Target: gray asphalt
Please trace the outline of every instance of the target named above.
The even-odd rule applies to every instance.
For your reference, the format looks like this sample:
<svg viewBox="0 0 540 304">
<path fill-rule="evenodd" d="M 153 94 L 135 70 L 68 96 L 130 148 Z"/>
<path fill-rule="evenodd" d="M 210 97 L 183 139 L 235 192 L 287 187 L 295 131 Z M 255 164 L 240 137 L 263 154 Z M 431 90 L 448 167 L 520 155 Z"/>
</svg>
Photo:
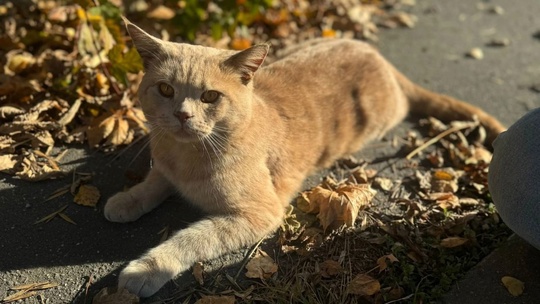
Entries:
<svg viewBox="0 0 540 304">
<path fill-rule="evenodd" d="M 129 164 L 141 146 L 130 150 L 117 160 L 103 154 L 80 147 L 69 147 L 63 168 L 95 173 L 93 183 L 101 190 L 102 200 L 96 209 L 72 205 L 64 212 L 78 224 L 70 224 L 58 218 L 46 224 L 32 225 L 35 221 L 71 202 L 69 195 L 45 202 L 45 198 L 57 189 L 71 182 L 71 178 L 37 183 L 24 182 L 0 174 L 0 211 L 2 217 L 0 247 L 0 299 L 6 295 L 8 286 L 50 280 L 60 283 L 60 287 L 42 292 L 48 303 L 85 303 L 85 284 L 91 276 L 92 282 L 87 303 L 95 292 L 106 286 L 114 286 L 119 267 L 160 242 L 158 232 L 168 225 L 172 230 L 179 229 L 200 216 L 197 212 L 186 207 L 178 207 L 179 198 L 172 198 L 156 211 L 134 223 L 125 225 L 109 223 L 103 218 L 101 210 L 106 198 L 134 182 L 126 176 L 126 170 L 140 176 L 149 166 L 148 155 L 143 153 L 134 163 Z M 507 1 L 499 0 L 481 2 L 487 7 L 499 5 L 505 10 L 502 15 L 479 9 L 475 0 L 419 0 L 411 10 L 420 19 L 415 29 L 397 29 L 381 32 L 377 46 L 385 56 L 414 81 L 435 91 L 455 96 L 482 107 L 508 125 L 515 121 L 529 110 L 540 106 L 540 95 L 528 88 L 540 84 L 540 39 L 534 37 L 540 30 L 540 2 L 536 0 Z M 537 303 L 540 298 L 540 252 L 515 237 L 468 273 L 464 280 L 457 283 L 443 301 L 447 303 Z M 510 296 L 499 281 L 503 275 L 511 275 L 525 282 L 525 293 L 519 297 Z M 482 47 L 485 59 L 475 60 L 464 56 L 472 47 Z M 496 48 L 485 45 L 495 38 L 508 38 L 512 42 L 509 46 Z M 212 263 L 216 267 L 237 261 L 243 254 L 239 253 Z M 155 299 L 169 297 L 174 292 L 175 284 L 168 284 Z M 186 275 L 176 284 L 189 284 L 191 278 Z M 35 296 L 23 303 L 40 303 Z M 403 132 L 409 127 L 403 124 L 395 132 Z"/>
</svg>

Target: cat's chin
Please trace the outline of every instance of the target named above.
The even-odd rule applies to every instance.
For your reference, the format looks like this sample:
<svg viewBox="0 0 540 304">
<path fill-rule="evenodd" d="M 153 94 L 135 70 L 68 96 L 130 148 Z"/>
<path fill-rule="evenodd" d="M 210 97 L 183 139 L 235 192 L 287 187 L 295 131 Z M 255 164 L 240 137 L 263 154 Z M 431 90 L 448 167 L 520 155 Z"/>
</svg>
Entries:
<svg viewBox="0 0 540 304">
<path fill-rule="evenodd" d="M 197 136 L 197 135 L 190 132 L 186 132 L 185 130 L 180 130 L 180 131 L 173 133 L 173 137 L 177 142 L 182 143 L 188 143 L 199 142 L 200 140 L 200 136 Z"/>
</svg>

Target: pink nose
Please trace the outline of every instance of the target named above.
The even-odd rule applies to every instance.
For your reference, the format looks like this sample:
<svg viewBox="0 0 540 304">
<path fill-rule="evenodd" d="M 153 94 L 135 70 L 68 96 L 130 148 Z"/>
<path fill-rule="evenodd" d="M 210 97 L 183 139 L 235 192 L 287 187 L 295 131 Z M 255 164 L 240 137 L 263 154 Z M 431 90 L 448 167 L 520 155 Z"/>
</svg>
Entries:
<svg viewBox="0 0 540 304">
<path fill-rule="evenodd" d="M 185 123 L 186 121 L 194 116 L 186 112 L 181 111 L 179 112 L 175 112 L 174 114 L 178 119 L 181 123 Z"/>
</svg>

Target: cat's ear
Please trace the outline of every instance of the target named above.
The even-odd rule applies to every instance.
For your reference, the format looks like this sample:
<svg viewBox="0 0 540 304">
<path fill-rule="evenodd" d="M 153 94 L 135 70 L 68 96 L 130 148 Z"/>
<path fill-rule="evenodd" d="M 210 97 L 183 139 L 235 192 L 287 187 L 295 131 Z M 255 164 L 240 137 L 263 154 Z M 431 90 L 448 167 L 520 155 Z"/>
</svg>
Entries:
<svg viewBox="0 0 540 304">
<path fill-rule="evenodd" d="M 126 27 L 135 47 L 143 60 L 144 67 L 147 69 L 151 62 L 158 59 L 157 56 L 162 48 L 162 44 L 161 40 L 152 36 L 137 26 L 132 23 L 126 18 L 122 16 Z"/>
<path fill-rule="evenodd" d="M 252 79 L 254 74 L 262 64 L 267 56 L 269 49 L 269 44 L 260 44 L 247 49 L 236 54 L 230 57 L 221 64 L 227 69 L 239 74 L 243 84 L 248 84 Z"/>
</svg>

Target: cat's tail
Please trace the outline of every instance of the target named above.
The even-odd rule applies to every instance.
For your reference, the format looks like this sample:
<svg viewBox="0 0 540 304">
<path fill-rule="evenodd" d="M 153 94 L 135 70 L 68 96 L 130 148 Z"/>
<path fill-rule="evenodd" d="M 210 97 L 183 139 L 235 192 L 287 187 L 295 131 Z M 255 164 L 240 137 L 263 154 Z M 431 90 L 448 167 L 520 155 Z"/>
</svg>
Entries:
<svg viewBox="0 0 540 304">
<path fill-rule="evenodd" d="M 400 72 L 396 68 L 392 67 L 396 78 L 400 86 L 410 103 L 410 112 L 414 114 L 419 114 L 423 116 L 432 116 L 443 121 L 447 122 L 455 120 L 470 120 L 477 119 L 485 129 L 487 134 L 486 141 L 489 146 L 497 136 L 506 129 L 498 120 L 481 109 L 468 103 L 449 96 L 435 93 L 421 87 L 410 80 Z"/>
</svg>

